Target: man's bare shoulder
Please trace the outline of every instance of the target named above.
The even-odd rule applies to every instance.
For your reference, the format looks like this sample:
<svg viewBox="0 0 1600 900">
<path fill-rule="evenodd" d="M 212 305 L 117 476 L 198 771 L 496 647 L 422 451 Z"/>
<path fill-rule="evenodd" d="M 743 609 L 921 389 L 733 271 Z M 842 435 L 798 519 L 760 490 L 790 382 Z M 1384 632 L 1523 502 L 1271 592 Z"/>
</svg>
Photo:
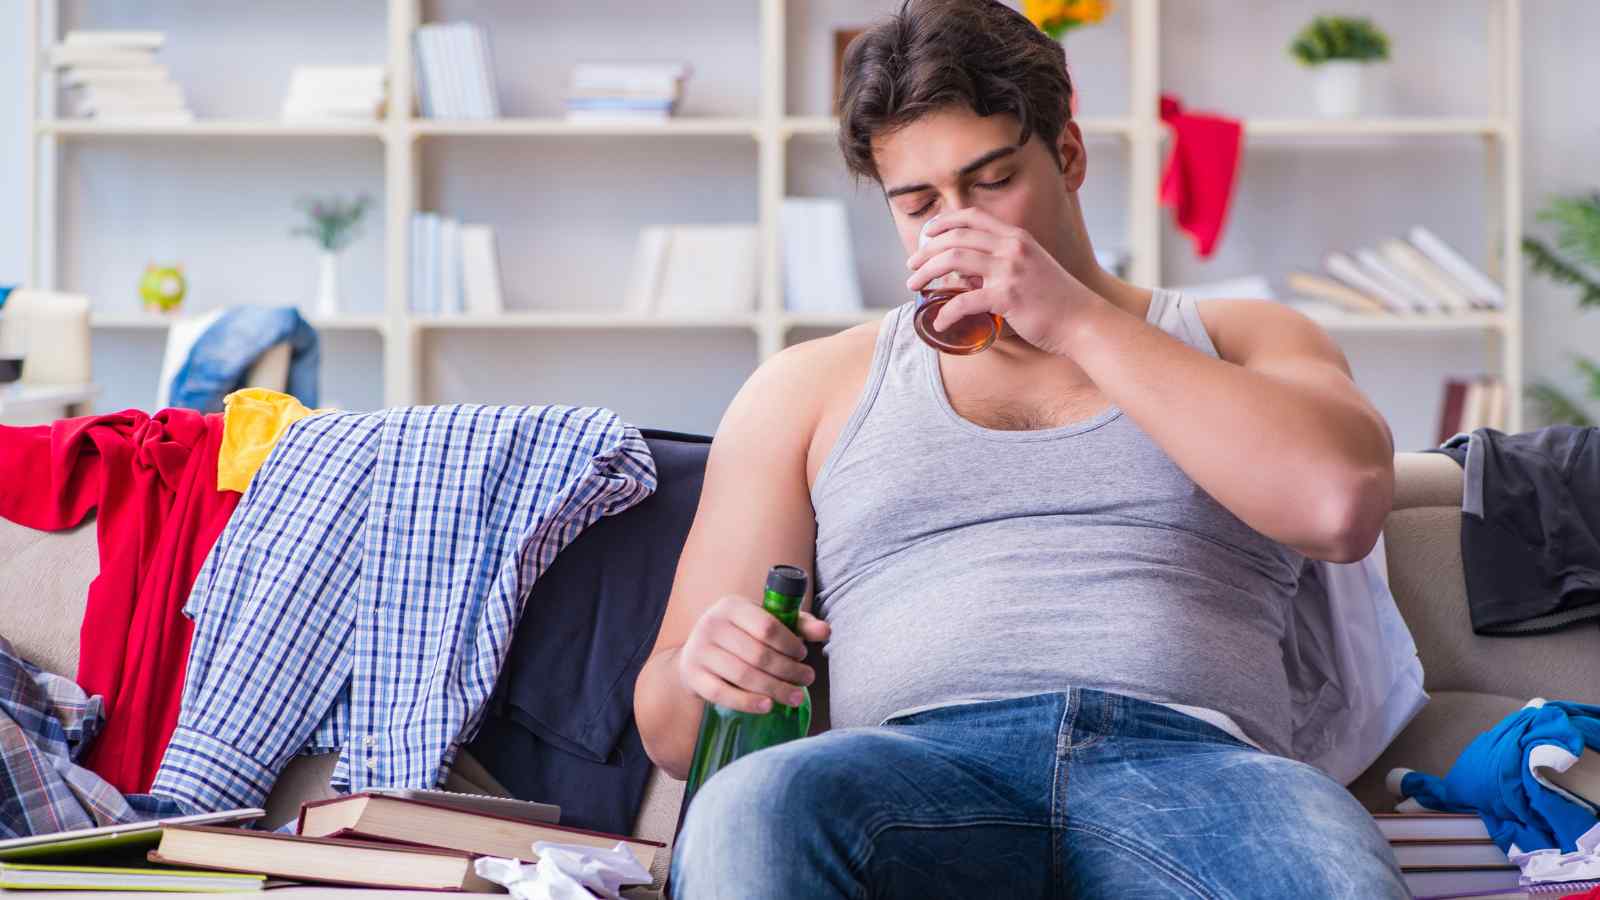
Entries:
<svg viewBox="0 0 1600 900">
<path fill-rule="evenodd" d="M 1342 358 L 1334 341 L 1318 323 L 1300 311 L 1275 301 L 1259 299 L 1213 299 L 1194 300 L 1196 310 L 1221 359 L 1243 365 L 1264 350 L 1302 351 L 1329 358 Z"/>
<path fill-rule="evenodd" d="M 864 384 L 871 364 L 882 322 L 876 320 L 855 326 L 834 334 L 789 346 L 764 363 L 752 378 L 752 383 L 759 382 L 762 391 L 798 392 L 826 404 L 837 391 L 854 395 Z"/>
</svg>

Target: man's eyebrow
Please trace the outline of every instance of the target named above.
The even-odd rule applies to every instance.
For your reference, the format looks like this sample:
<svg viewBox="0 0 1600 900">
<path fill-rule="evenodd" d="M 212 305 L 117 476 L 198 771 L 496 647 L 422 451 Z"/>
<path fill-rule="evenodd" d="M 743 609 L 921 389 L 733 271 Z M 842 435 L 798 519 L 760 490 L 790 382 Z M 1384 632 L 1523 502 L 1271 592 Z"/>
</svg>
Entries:
<svg viewBox="0 0 1600 900">
<path fill-rule="evenodd" d="M 1018 147 L 1014 145 L 1008 145 L 991 150 L 963 166 L 958 171 L 957 175 L 967 175 L 983 167 L 996 160 L 1016 152 Z M 893 187 L 885 191 L 886 198 L 892 198 L 899 195 L 931 189 L 933 185 L 926 183 Z"/>
</svg>

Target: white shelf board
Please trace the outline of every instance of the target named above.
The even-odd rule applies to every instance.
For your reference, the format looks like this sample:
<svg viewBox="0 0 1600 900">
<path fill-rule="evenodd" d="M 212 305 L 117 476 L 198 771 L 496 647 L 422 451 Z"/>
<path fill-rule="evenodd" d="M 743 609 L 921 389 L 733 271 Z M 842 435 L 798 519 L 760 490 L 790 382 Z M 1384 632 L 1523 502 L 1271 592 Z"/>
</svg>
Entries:
<svg viewBox="0 0 1600 900">
<path fill-rule="evenodd" d="M 486 330 L 509 329 L 593 330 L 665 330 L 754 329 L 759 321 L 756 314 L 708 316 L 702 317 L 673 316 L 645 316 L 636 314 L 574 311 L 538 311 L 534 312 L 511 312 L 494 316 L 475 316 L 469 315 L 429 317 L 413 316 L 411 320 L 418 328 L 426 330 Z"/>
<path fill-rule="evenodd" d="M 42 415 L 53 417 L 58 416 L 64 407 L 92 402 L 100 392 L 99 385 L 37 385 L 10 383 L 0 385 L 0 416 L 17 419 Z"/>
<path fill-rule="evenodd" d="M 383 133 L 382 123 L 377 121 L 347 122 L 290 121 L 229 119 L 198 120 L 186 123 L 137 122 L 133 121 L 102 122 L 91 119 L 77 120 L 46 120 L 37 123 L 37 133 L 65 137 L 287 137 L 300 138 L 339 137 L 361 137 L 380 138 Z"/>
<path fill-rule="evenodd" d="M 1504 123 L 1498 119 L 1482 118 L 1377 117 L 1344 119 L 1245 119 L 1244 124 L 1246 135 L 1254 137 L 1396 137 L 1419 136 L 1497 136 L 1504 133 Z"/>
<path fill-rule="evenodd" d="M 1362 315 L 1358 314 L 1343 315 L 1306 312 L 1307 316 L 1330 332 L 1358 332 L 1362 333 L 1387 332 L 1401 333 L 1492 332 L 1504 331 L 1507 326 L 1507 318 L 1499 312 L 1481 312 L 1450 314 L 1421 314 L 1405 315 L 1383 314 Z"/>
<path fill-rule="evenodd" d="M 786 135 L 833 136 L 838 131 L 838 118 L 831 116 L 785 117 L 780 128 Z M 1132 119 L 1113 117 L 1083 117 L 1075 120 L 1086 135 L 1094 135 L 1128 137 L 1134 133 L 1136 126 Z"/>
<path fill-rule="evenodd" d="M 871 308 L 853 312 L 829 313 L 785 313 L 782 319 L 782 324 L 785 331 L 804 328 L 819 329 L 837 328 L 842 329 L 882 319 L 890 310 L 886 308 Z"/>
<path fill-rule="evenodd" d="M 484 120 L 443 120 L 415 119 L 410 122 L 411 134 L 424 137 L 465 136 L 653 136 L 659 135 L 682 136 L 740 136 L 754 138 L 762 127 L 759 120 L 750 118 L 682 117 L 659 121 L 576 122 L 553 118 L 515 118 Z"/>
<path fill-rule="evenodd" d="M 171 323 L 171 319 L 159 314 L 136 313 L 93 313 L 90 320 L 92 328 L 103 330 L 137 331 L 142 330 L 165 330 Z M 318 331 L 370 331 L 381 332 L 384 327 L 384 320 L 378 316 L 341 316 L 334 318 L 325 319 L 312 317 L 307 320 Z"/>
</svg>

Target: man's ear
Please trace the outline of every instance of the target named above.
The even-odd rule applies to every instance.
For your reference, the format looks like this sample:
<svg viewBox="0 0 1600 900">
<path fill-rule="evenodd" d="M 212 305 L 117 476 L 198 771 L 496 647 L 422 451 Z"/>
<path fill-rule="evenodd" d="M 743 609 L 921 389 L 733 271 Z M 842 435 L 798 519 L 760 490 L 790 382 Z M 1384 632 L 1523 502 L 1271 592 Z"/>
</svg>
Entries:
<svg viewBox="0 0 1600 900">
<path fill-rule="evenodd" d="M 1069 192 L 1076 192 L 1082 187 L 1086 174 L 1086 154 L 1081 128 L 1075 120 L 1067 120 L 1057 141 L 1056 151 L 1065 187 Z"/>
</svg>

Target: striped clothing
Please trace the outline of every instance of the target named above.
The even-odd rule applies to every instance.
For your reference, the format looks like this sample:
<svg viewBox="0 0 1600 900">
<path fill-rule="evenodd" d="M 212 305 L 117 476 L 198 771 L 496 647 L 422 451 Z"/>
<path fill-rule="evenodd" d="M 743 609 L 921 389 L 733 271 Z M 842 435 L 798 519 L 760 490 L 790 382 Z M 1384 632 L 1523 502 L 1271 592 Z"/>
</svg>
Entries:
<svg viewBox="0 0 1600 900">
<path fill-rule="evenodd" d="M 0 637 L 0 840 L 78 829 L 129 823 L 178 813 L 170 801 L 145 795 L 124 796 L 98 775 L 78 764 L 103 723 L 101 697 L 88 695 L 72 680 L 41 670 L 19 657 L 8 641 Z"/>
<path fill-rule="evenodd" d="M 642 436 L 609 411 L 597 408 L 440 406 L 322 415 L 298 421 L 287 431 L 252 484 L 200 573 L 185 611 L 196 621 L 180 718 L 153 789 L 193 812 L 260 805 L 284 765 L 297 753 L 340 749 L 333 784 L 351 790 L 385 786 L 429 788 L 440 782 L 461 743 L 472 735 L 497 678 L 527 589 L 561 549 L 594 520 L 627 509 L 654 492 L 656 471 Z"/>
</svg>

